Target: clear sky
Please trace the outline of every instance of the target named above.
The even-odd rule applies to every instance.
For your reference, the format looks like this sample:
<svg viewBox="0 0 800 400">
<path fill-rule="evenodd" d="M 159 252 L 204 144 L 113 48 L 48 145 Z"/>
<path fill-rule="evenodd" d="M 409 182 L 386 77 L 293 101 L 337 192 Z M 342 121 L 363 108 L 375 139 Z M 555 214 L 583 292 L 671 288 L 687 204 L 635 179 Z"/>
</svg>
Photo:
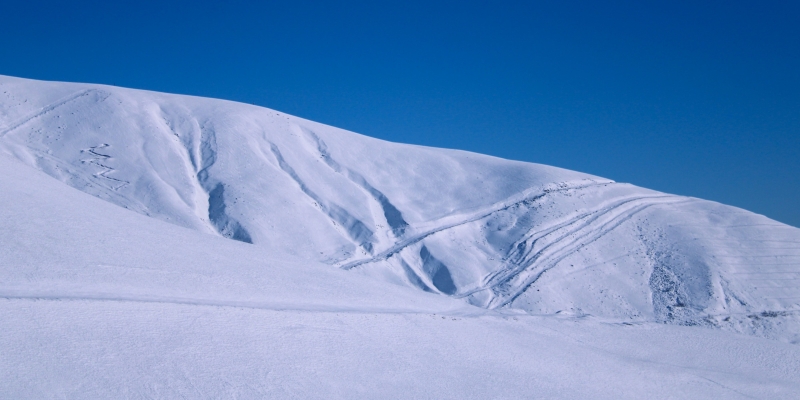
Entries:
<svg viewBox="0 0 800 400">
<path fill-rule="evenodd" d="M 568 168 L 671 193 L 700 197 L 745 208 L 797 227 L 800 222 L 800 1 L 665 1 L 661 2 L 479 1 L 248 2 L 228 1 L 111 1 L 47 2 L 11 0 L 0 2 L 0 74 L 48 80 L 90 82 L 227 99 L 257 104 L 364 134 L 393 141 L 460 149 Z"/>
</svg>

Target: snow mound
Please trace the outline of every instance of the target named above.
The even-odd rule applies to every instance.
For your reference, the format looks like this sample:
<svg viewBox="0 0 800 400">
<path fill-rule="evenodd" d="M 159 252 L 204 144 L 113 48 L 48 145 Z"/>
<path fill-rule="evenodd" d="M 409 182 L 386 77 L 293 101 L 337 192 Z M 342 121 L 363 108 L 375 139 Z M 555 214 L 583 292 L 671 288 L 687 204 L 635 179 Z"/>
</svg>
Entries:
<svg viewBox="0 0 800 400">
<path fill-rule="evenodd" d="M 800 230 L 752 213 L 709 201 L 666 194 L 581 173 L 535 164 L 510 161 L 466 152 L 389 143 L 264 108 L 220 100 L 157 93 L 97 85 L 42 82 L 0 76 L 0 147 L 21 161 L 81 191 L 143 215 L 186 228 L 250 244 L 230 242 L 254 261 L 260 253 L 287 265 L 324 264 L 387 282 L 439 295 L 428 298 L 454 298 L 482 308 L 533 314 L 585 316 L 626 323 L 658 322 L 713 327 L 800 343 Z M 181 298 L 196 282 L 166 290 L 168 278 L 153 292 Z M 252 294 L 263 280 L 252 260 L 245 274 L 253 280 Z M 100 279 L 104 274 L 93 271 L 77 281 Z M 383 308 L 401 307 L 401 301 L 379 306 Z M 210 235 L 195 235 L 192 240 L 210 240 Z M 337 301 L 332 295 L 314 304 Z M 163 223 L 153 230 L 170 231 Z"/>
</svg>

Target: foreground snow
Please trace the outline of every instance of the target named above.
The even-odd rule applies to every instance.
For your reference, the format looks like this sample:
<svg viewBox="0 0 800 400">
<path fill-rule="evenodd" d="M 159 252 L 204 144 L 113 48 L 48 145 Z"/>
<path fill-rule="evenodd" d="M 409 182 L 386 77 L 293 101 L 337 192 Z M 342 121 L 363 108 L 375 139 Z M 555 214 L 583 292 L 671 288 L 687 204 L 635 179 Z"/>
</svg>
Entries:
<svg viewBox="0 0 800 400">
<path fill-rule="evenodd" d="M 745 211 L 702 200 L 668 195 L 571 171 L 453 151 L 387 143 L 257 107 L 221 101 L 89 85 L 38 82 L 0 76 L 0 225 L 0 310 L 0 370 L 5 378 L 0 397 L 239 397 L 570 398 L 717 397 L 798 398 L 800 390 L 800 324 L 800 230 Z"/>
<path fill-rule="evenodd" d="M 621 326 L 592 321 L 563 321 L 548 317 L 456 317 L 438 314 L 331 312 L 302 312 L 164 303 L 2 300 L 0 305 L 4 318 L 0 339 L 5 347 L 0 365 L 5 380 L 0 395 L 5 398 L 508 398 L 685 398 L 740 398 L 791 399 L 800 397 L 798 382 L 800 349 L 793 345 L 710 330 L 662 325 Z"/>
</svg>

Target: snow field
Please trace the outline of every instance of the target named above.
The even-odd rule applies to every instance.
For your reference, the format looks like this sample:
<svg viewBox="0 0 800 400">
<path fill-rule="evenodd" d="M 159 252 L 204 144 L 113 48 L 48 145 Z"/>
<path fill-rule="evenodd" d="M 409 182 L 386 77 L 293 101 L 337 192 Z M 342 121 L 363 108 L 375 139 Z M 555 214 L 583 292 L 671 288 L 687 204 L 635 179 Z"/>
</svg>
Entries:
<svg viewBox="0 0 800 400">
<path fill-rule="evenodd" d="M 230 102 L 93 85 L 41 82 L 0 76 L 0 307 L 3 317 L 0 341 L 1 398 L 331 398 L 800 398 L 800 230 L 752 213 L 709 201 L 661 193 L 576 172 L 457 151 L 388 143 L 263 108 Z"/>
</svg>

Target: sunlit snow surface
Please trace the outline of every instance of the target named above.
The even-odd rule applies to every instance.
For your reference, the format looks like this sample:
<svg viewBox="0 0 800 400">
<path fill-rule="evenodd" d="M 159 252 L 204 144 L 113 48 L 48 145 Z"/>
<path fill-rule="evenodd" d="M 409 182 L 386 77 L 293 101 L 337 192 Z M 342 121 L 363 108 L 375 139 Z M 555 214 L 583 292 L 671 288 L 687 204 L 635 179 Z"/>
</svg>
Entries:
<svg viewBox="0 0 800 400">
<path fill-rule="evenodd" d="M 0 370 L 4 377 L 1 398 L 226 397 L 582 398 L 707 397 L 797 398 L 800 392 L 800 230 L 743 210 L 702 200 L 665 194 L 576 172 L 462 152 L 384 142 L 267 109 L 232 102 L 92 85 L 40 82 L 0 76 L 0 244 Z"/>
</svg>

